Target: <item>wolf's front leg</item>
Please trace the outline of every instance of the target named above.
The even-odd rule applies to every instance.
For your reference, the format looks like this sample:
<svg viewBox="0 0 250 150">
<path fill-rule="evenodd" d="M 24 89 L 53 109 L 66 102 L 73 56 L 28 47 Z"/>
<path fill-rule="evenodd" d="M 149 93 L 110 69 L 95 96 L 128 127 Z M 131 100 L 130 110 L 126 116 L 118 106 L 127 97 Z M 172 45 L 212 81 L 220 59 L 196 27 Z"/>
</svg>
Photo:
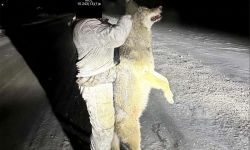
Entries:
<svg viewBox="0 0 250 150">
<path fill-rule="evenodd" d="M 167 79 L 168 78 L 166 78 L 160 74 L 154 71 L 151 72 L 146 72 L 144 76 L 146 80 L 149 84 L 150 85 L 154 88 L 163 90 L 164 94 L 165 97 L 170 104 L 174 104 L 173 95 L 170 89 L 169 83 Z"/>
</svg>

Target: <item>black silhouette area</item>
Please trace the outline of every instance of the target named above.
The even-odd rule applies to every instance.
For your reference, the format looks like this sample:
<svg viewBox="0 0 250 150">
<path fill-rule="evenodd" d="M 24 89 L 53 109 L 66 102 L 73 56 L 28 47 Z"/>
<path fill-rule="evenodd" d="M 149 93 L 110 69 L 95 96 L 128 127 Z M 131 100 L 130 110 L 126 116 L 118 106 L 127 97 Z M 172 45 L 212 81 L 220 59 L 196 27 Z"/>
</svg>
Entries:
<svg viewBox="0 0 250 150">
<path fill-rule="evenodd" d="M 86 106 L 81 96 L 76 83 L 76 76 L 77 70 L 75 65 L 77 60 L 77 53 L 72 40 L 72 28 L 68 24 L 71 20 L 74 14 L 59 13 L 59 14 L 41 17 L 32 12 L 32 7 L 28 7 L 24 10 L 25 7 L 14 5 L 9 5 L 4 12 L 4 27 L 7 35 L 20 54 L 23 56 L 26 62 L 35 74 L 46 93 L 52 107 L 54 113 L 61 124 L 65 133 L 69 138 L 73 148 L 76 149 L 89 149 L 89 139 L 91 132 L 91 128 L 87 111 Z M 21 13 L 14 12 L 15 8 Z"/>
</svg>

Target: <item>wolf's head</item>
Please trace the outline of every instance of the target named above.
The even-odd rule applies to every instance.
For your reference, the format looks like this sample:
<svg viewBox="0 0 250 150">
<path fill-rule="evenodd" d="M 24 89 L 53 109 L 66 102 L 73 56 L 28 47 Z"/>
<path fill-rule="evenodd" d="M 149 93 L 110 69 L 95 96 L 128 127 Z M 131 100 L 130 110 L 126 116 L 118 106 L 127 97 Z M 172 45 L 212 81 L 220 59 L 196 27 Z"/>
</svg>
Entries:
<svg viewBox="0 0 250 150">
<path fill-rule="evenodd" d="M 150 9 L 145 7 L 139 7 L 137 11 L 134 15 L 134 17 L 139 18 L 140 21 L 143 25 L 144 26 L 150 29 L 152 25 L 156 22 L 160 21 L 162 17 L 161 14 L 162 10 L 162 6 L 158 6 L 160 7 Z"/>
<path fill-rule="evenodd" d="M 132 0 L 126 0 L 126 14 L 129 14 L 133 16 L 133 20 L 137 22 L 139 21 L 145 27 L 150 29 L 152 25 L 156 22 L 160 21 L 162 17 L 161 18 L 162 6 L 158 6 L 160 7 L 150 9 L 146 7 L 139 7 L 137 3 Z"/>
</svg>

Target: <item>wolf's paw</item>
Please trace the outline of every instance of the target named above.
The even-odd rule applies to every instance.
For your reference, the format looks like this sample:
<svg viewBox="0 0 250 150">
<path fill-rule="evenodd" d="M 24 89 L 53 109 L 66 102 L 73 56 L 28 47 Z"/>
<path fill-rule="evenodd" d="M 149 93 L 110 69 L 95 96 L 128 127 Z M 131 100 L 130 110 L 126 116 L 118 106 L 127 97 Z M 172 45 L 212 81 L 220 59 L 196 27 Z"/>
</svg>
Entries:
<svg viewBox="0 0 250 150">
<path fill-rule="evenodd" d="M 169 92 L 164 92 L 164 95 L 167 100 L 170 104 L 173 104 L 174 103 L 173 96 L 174 96 L 171 91 L 167 91 Z"/>
</svg>

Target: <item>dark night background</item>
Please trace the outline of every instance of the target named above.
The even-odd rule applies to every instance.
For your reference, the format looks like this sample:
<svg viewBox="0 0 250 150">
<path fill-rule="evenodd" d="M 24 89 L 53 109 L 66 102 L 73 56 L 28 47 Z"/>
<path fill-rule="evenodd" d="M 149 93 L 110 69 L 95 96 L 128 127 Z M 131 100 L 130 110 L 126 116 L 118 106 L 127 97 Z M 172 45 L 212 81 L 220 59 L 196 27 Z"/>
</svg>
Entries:
<svg viewBox="0 0 250 150">
<path fill-rule="evenodd" d="M 197 0 L 191 0 L 187 1 L 179 0 L 147 0 L 149 1 L 141 0 L 135 0 L 140 5 L 151 7 L 162 5 L 164 6 L 166 12 L 171 11 L 176 13 L 179 19 L 180 23 L 184 25 L 199 26 L 214 29 L 227 32 L 239 34 L 245 36 L 249 36 L 249 0 L 205 0 L 201 1 Z M 76 0 L 30 0 L 23 1 L 15 0 L 4 0 L 1 2 L 4 6 L 1 6 L 1 24 L 3 24 L 3 16 L 8 16 L 7 20 L 12 19 L 19 22 L 23 22 L 37 18 L 38 15 L 45 12 L 49 14 L 59 14 L 71 12 L 75 12 L 76 10 L 75 3 L 76 5 Z M 118 14 L 122 14 L 124 10 L 122 7 L 124 6 L 124 2 L 116 0 L 103 0 L 102 2 L 104 7 L 103 10 L 104 12 L 108 10 L 111 5 L 116 5 L 111 9 L 117 9 L 116 12 Z M 8 11 L 4 13 L 3 9 L 6 9 L 7 7 Z M 83 14 L 87 11 L 82 10 Z"/>
<path fill-rule="evenodd" d="M 5 149 L 20 150 L 20 147 L 25 141 L 32 144 L 29 140 L 25 139 L 29 134 L 36 134 L 32 129 L 40 128 L 40 124 L 34 122 L 37 120 L 44 121 L 37 116 L 41 117 L 46 110 L 51 106 L 54 113 L 65 133 L 71 141 L 72 146 L 76 149 L 89 149 L 89 138 L 91 131 L 85 104 L 82 99 L 78 87 L 75 82 L 77 70 L 75 64 L 77 60 L 77 53 L 72 40 L 72 26 L 68 25 L 76 12 L 79 17 L 86 16 L 88 10 L 84 9 L 80 9 L 76 7 L 77 0 L 0 0 L 0 38 L 3 37 L 0 41 L 0 72 L 1 78 L 0 83 L 0 103 L 0 118 L 6 121 L 0 120 L 0 140 L 4 144 L 0 144 L 0 149 Z M 208 40 L 213 38 L 225 39 L 219 36 L 221 32 L 237 36 L 229 36 L 232 38 L 241 37 L 248 42 L 249 38 L 249 0 L 187 0 L 135 0 L 139 5 L 151 8 L 163 5 L 163 20 L 164 31 L 157 31 L 161 26 L 154 30 L 160 33 L 158 39 L 161 44 L 166 44 L 163 49 L 172 48 L 176 51 L 180 50 L 202 54 L 198 59 L 208 56 L 214 57 L 214 59 L 208 59 L 216 65 L 221 64 L 225 68 L 228 66 L 234 69 L 237 75 L 244 75 L 244 70 L 248 76 L 249 73 L 244 61 L 249 57 L 249 51 L 248 44 L 238 44 L 233 40 L 230 48 L 230 40 L 224 40 L 219 41 Z M 25 73 L 21 74 L 22 79 L 19 79 L 19 73 L 24 71 L 20 67 L 20 63 L 25 61 L 32 71 L 34 75 L 30 73 L 34 79 L 36 77 L 44 90 L 50 103 L 46 103 L 45 107 L 41 104 L 33 105 L 34 100 L 39 100 L 39 98 L 29 99 L 25 99 L 23 92 L 27 92 L 26 96 L 35 96 L 40 97 L 39 94 L 34 93 L 35 89 L 29 77 Z M 51 126 L 41 127 L 41 133 L 46 133 L 41 135 L 37 132 L 38 137 L 33 138 L 41 137 L 41 141 L 47 142 L 52 141 L 50 146 L 57 143 L 51 137 L 47 137 L 52 131 L 56 135 L 61 134 L 61 129 L 56 125 L 54 116 L 50 112 L 44 117 Z M 103 7 L 99 9 L 96 13 L 102 12 L 106 14 L 120 15 L 124 14 L 125 6 L 125 0 L 102 0 Z M 202 34 L 189 32 L 185 30 L 179 30 L 178 26 L 197 28 L 212 30 L 214 34 Z M 175 127 L 171 117 L 167 117 L 168 121 L 168 131 L 176 131 L 171 128 Z M 193 108 L 200 105 L 193 104 L 188 106 L 186 102 L 182 106 Z M 58 139 L 58 143 L 64 143 L 64 136 L 60 135 Z M 191 40 L 195 37 L 208 38 L 207 41 L 201 40 Z M 23 84 L 20 84 L 22 89 L 17 90 L 15 80 Z M 153 115 L 161 111 L 158 108 L 161 104 L 156 103 L 156 111 Z M 32 145 L 28 145 L 32 148 L 32 146 L 40 146 L 39 140 Z M 173 135 L 173 139 L 178 138 L 176 141 L 180 141 L 178 136 Z M 240 67 L 235 67 L 230 64 L 232 62 L 236 64 Z M 228 122 L 232 121 L 222 117 L 223 121 Z M 191 39 L 183 43 L 178 42 L 186 39 Z M 25 102 L 19 103 L 20 96 Z M 230 55 L 230 50 L 238 52 Z M 231 62 L 225 65 L 220 61 Z M 229 111 L 225 116 L 232 116 Z M 219 131 L 217 135 L 224 136 Z M 2 34 L 5 30 L 7 37 Z M 19 53 L 25 60 L 20 59 Z M 174 54 L 168 58 L 175 58 Z M 228 131 L 221 127 L 221 131 Z M 182 59 L 180 54 L 177 59 Z M 5 81 L 9 85 L 5 87 Z M 211 132 L 215 128 L 209 128 Z M 238 134 L 241 136 L 244 130 Z M 165 119 L 168 115 L 163 114 Z M 28 86 L 29 90 L 23 88 Z M 40 100 L 42 104 L 46 101 Z M 183 88 L 179 91 L 186 91 Z M 212 55 L 202 55 L 204 54 L 214 54 Z M 172 28 L 176 31 L 171 32 Z M 224 57 L 215 57 L 216 55 Z M 218 64 L 213 62 L 217 60 Z M 238 130 L 238 124 L 235 124 Z M 16 80 L 12 79 L 17 76 Z M 23 119 L 27 117 L 27 121 Z M 243 126 L 247 128 L 247 124 Z M 9 114 L 13 116 L 5 115 Z M 236 144 L 229 141 L 232 144 Z"/>
</svg>

